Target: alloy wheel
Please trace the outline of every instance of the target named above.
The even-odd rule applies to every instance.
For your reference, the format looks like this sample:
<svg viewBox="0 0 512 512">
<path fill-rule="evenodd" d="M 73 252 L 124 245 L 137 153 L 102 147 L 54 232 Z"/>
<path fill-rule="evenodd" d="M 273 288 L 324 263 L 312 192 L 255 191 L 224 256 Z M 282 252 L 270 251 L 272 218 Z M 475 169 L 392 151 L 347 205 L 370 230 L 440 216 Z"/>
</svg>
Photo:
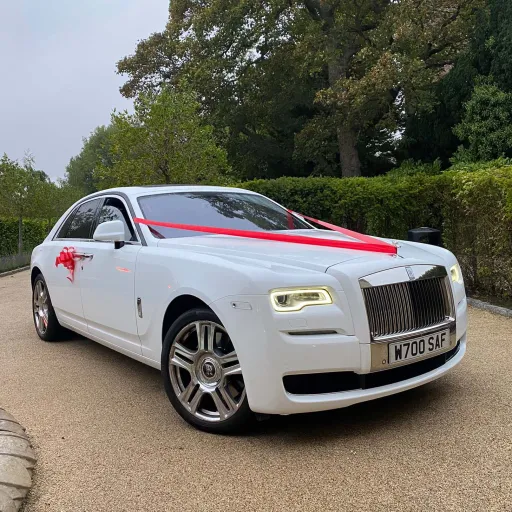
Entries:
<svg viewBox="0 0 512 512">
<path fill-rule="evenodd" d="M 246 392 L 239 360 L 229 336 L 223 326 L 211 321 L 195 321 L 184 327 L 177 335 L 172 345 L 169 360 L 170 379 L 175 394 L 182 405 L 192 414 L 200 419 L 213 422 L 222 422 L 234 415 L 239 409 L 245 398 Z"/>
<path fill-rule="evenodd" d="M 45 284 L 42 280 L 38 280 L 34 287 L 33 296 L 33 311 L 36 327 L 39 333 L 43 336 L 46 332 L 48 327 L 49 307 L 48 292 Z"/>
</svg>

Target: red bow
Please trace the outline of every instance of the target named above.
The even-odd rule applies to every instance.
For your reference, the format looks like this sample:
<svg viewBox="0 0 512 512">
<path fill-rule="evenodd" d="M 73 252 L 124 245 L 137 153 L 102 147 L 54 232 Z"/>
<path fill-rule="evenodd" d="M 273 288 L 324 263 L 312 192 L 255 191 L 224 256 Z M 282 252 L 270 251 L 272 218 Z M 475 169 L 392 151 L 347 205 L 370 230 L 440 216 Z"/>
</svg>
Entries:
<svg viewBox="0 0 512 512">
<path fill-rule="evenodd" d="M 70 282 L 74 282 L 74 273 L 76 261 L 80 260 L 80 256 L 76 255 L 75 248 L 73 247 L 64 247 L 63 249 L 57 257 L 55 262 L 55 266 L 62 265 L 69 270 L 69 276 L 66 277 Z"/>
</svg>

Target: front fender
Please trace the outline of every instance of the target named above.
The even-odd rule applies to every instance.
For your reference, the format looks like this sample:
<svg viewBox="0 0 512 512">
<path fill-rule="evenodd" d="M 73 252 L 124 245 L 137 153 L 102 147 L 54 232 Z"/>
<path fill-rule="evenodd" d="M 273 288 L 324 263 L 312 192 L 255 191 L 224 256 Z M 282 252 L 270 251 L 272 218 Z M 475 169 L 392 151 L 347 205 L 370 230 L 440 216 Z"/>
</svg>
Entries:
<svg viewBox="0 0 512 512">
<path fill-rule="evenodd" d="M 215 255 L 194 252 L 177 248 L 143 247 L 137 256 L 135 286 L 136 299 L 141 298 L 143 317 L 137 317 L 138 331 L 144 356 L 155 362 L 160 362 L 162 344 L 161 337 L 163 320 L 168 306 L 175 298 L 184 295 L 191 295 L 200 299 L 214 311 L 224 323 L 222 312 L 217 310 L 214 303 L 220 299 L 230 296 L 267 295 L 270 289 L 291 286 L 310 286 L 314 285 L 329 286 L 335 289 L 340 289 L 339 282 L 333 277 L 325 273 L 284 265 L 273 265 L 265 266 L 252 264 L 250 259 L 240 259 L 236 261 Z"/>
<path fill-rule="evenodd" d="M 253 287 L 251 279 L 247 273 L 216 258 L 205 261 L 207 255 L 182 254 L 178 251 L 170 251 L 152 247 L 144 247 L 138 254 L 136 266 L 135 285 L 136 300 L 141 299 L 142 318 L 136 310 L 138 332 L 141 342 L 143 355 L 159 365 L 161 356 L 162 342 L 161 334 L 164 317 L 168 306 L 176 298 L 183 295 L 190 295 L 196 297 L 212 308 L 222 322 L 222 313 L 212 304 L 222 296 L 238 294 L 240 290 L 247 290 Z"/>
</svg>

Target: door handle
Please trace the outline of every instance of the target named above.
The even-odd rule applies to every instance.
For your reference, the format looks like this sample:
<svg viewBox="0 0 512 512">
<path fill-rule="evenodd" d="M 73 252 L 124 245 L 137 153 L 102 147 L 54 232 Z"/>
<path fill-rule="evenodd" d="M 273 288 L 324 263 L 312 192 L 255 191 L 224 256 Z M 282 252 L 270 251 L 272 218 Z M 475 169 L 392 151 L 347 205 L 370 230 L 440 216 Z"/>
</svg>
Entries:
<svg viewBox="0 0 512 512">
<path fill-rule="evenodd" d="M 84 259 L 90 259 L 92 260 L 94 255 L 92 254 L 88 254 L 75 252 L 74 255 L 78 257 L 83 260 Z"/>
</svg>

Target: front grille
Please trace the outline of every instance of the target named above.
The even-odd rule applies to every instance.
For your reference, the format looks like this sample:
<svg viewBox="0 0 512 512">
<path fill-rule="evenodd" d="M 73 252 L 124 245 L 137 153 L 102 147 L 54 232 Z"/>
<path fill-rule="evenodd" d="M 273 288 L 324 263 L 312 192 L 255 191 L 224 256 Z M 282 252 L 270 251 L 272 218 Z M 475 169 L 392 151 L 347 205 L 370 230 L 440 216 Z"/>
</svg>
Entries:
<svg viewBox="0 0 512 512">
<path fill-rule="evenodd" d="M 456 355 L 460 348 L 460 342 L 454 348 L 447 352 L 430 358 L 400 367 L 368 374 L 357 374 L 353 372 L 333 372 L 317 374 L 310 374 L 288 375 L 283 377 L 283 384 L 288 393 L 299 395 L 331 393 L 361 389 L 371 389 L 399 382 L 419 376 L 441 367 Z"/>
<path fill-rule="evenodd" d="M 444 277 L 431 278 L 371 287 L 362 288 L 371 334 L 374 338 L 409 332 L 435 325 L 444 322 L 450 315 L 451 303 Z"/>
</svg>

